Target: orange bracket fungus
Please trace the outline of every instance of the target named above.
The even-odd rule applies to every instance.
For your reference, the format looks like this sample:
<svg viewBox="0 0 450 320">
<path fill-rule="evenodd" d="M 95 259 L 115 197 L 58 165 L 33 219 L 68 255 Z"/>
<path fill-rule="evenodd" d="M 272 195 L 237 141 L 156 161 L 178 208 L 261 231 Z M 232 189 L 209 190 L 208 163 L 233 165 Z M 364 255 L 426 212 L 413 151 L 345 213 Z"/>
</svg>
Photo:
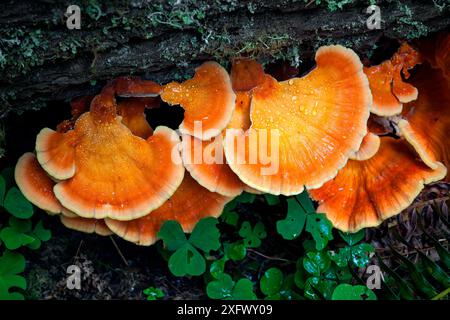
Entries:
<svg viewBox="0 0 450 320">
<path fill-rule="evenodd" d="M 372 157 L 376 154 L 379 148 L 380 144 L 380 138 L 375 134 L 371 132 L 368 132 L 366 136 L 364 137 L 362 142 L 360 148 L 354 155 L 350 156 L 350 159 L 357 160 L 361 161 L 370 159 Z"/>
<path fill-rule="evenodd" d="M 152 135 L 153 131 L 146 119 L 145 112 L 145 108 L 150 108 L 159 107 L 159 100 L 152 98 L 128 98 L 123 100 L 118 103 L 118 113 L 122 118 L 122 122 L 125 126 L 129 128 L 133 134 L 142 138 L 145 139 Z"/>
<path fill-rule="evenodd" d="M 77 97 L 71 100 L 70 105 L 71 103 L 71 114 L 73 119 L 75 119 L 75 120 L 85 112 L 89 110 L 89 107 L 91 102 L 94 97 L 93 95 L 89 95 L 87 96 L 83 96 Z"/>
<path fill-rule="evenodd" d="M 124 239 L 140 245 L 148 246 L 157 241 L 157 233 L 164 222 L 170 220 L 175 220 L 179 222 L 182 227 L 184 232 L 191 232 L 197 222 L 201 219 L 207 217 L 218 217 L 222 212 L 225 204 L 232 199 L 219 194 L 211 192 L 201 186 L 187 173 L 186 173 L 181 184 L 175 193 L 162 206 L 143 217 L 130 221 L 119 221 L 111 219 L 105 219 L 106 224 L 110 230 Z"/>
<path fill-rule="evenodd" d="M 70 212 L 62 206 L 55 196 L 53 189 L 55 184 L 41 167 L 33 153 L 26 153 L 20 157 L 15 169 L 15 179 L 18 186 L 21 191 L 28 200 L 38 207 L 52 215 L 62 213 L 61 218 L 62 223 L 68 228 L 88 233 L 96 233 L 102 235 L 110 235 L 112 233 L 106 226 L 103 220 L 81 218 Z"/>
<path fill-rule="evenodd" d="M 319 202 L 318 212 L 325 213 L 327 217 L 335 227 L 345 232 L 355 232 L 363 228 L 377 226 L 384 220 L 399 213 L 410 205 L 426 184 L 442 179 L 446 173 L 446 169 L 443 165 L 439 165 L 436 170 L 431 169 L 418 159 L 414 151 L 405 141 L 387 137 L 381 137 L 381 143 L 378 151 L 371 159 L 364 161 L 350 160 L 344 168 L 340 170 L 336 178 L 326 183 L 320 188 L 310 192 L 311 196 Z"/>
<path fill-rule="evenodd" d="M 301 193 L 304 188 L 317 188 L 335 176 L 337 172 L 359 148 L 363 138 L 367 132 L 367 124 L 372 98 L 367 79 L 363 72 L 360 60 L 354 52 L 341 46 L 328 46 L 319 48 L 316 54 L 317 67 L 306 76 L 278 82 L 267 74 L 263 83 L 252 90 L 251 113 L 251 128 L 244 133 L 225 138 L 224 148 L 227 160 L 231 168 L 247 185 L 261 191 L 275 194 L 291 195 Z"/>
<path fill-rule="evenodd" d="M 209 191 L 216 192 L 226 196 L 237 196 L 244 190 L 250 192 L 256 191 L 245 185 L 226 163 L 223 150 L 223 137 L 227 129 L 238 129 L 247 130 L 250 126 L 250 96 L 249 91 L 255 87 L 263 80 L 265 75 L 261 65 L 255 61 L 244 59 L 234 60 L 231 72 L 231 77 L 233 88 L 236 93 L 236 98 L 234 111 L 231 119 L 224 131 L 219 135 L 210 141 L 203 141 L 189 135 L 182 135 L 182 155 L 185 167 L 189 171 L 193 178 Z"/>
<path fill-rule="evenodd" d="M 376 66 L 364 67 L 364 71 L 368 78 L 373 97 L 372 113 L 382 116 L 392 116 L 401 113 L 402 109 L 402 103 L 406 103 L 417 99 L 418 92 L 416 88 L 410 84 L 403 81 L 402 73 L 406 80 L 410 77 L 408 71 L 421 61 L 418 52 L 404 42 L 393 56 L 393 57 Z"/>
<path fill-rule="evenodd" d="M 173 130 L 161 126 L 157 128 L 152 136 L 145 140 L 132 134 L 116 114 L 116 106 L 113 87 L 108 86 L 92 101 L 90 111 L 83 114 L 76 122 L 74 129 L 61 134 L 45 127 L 38 135 L 36 141 L 36 151 L 39 162 L 48 174 L 60 181 L 53 187 L 56 197 L 64 207 L 82 217 L 99 219 L 109 217 L 119 220 L 128 220 L 140 217 L 163 204 L 175 191 L 181 182 L 184 171 L 178 152 L 179 139 Z M 162 166 L 166 170 L 159 170 Z"/>
<path fill-rule="evenodd" d="M 368 132 L 364 138 L 358 151 L 353 154 L 349 159 L 362 161 L 367 160 L 374 156 L 377 152 L 379 148 L 380 144 L 380 140 L 379 136 L 388 134 L 389 132 L 382 124 L 378 123 L 378 119 L 375 115 L 371 115 L 368 121 L 367 128 Z"/>
<path fill-rule="evenodd" d="M 422 159 L 430 168 L 435 169 L 439 168 L 443 164 L 450 169 L 450 141 L 449 137 L 450 119 L 450 79 L 445 77 L 442 69 L 434 69 L 426 62 L 418 71 L 412 80 L 414 85 L 419 89 L 419 96 L 417 100 L 406 105 L 403 114 L 403 119 L 399 121 L 398 125 L 400 130 L 400 134 L 413 146 Z M 450 174 L 447 174 L 446 181 L 450 181 Z"/>
<path fill-rule="evenodd" d="M 113 80 L 112 83 L 114 86 L 116 95 L 123 97 L 156 97 L 162 92 L 162 87 L 158 84 L 152 81 L 140 79 L 139 77 L 120 77 Z"/>
<path fill-rule="evenodd" d="M 43 210 L 47 211 L 50 214 L 59 214 L 62 210 L 62 206 L 55 196 L 53 190 L 55 183 L 46 173 L 41 167 L 34 154 L 28 152 L 21 156 L 18 161 L 15 168 L 15 180 L 19 188 L 26 198 L 35 205 Z"/>
<path fill-rule="evenodd" d="M 231 119 L 235 103 L 235 95 L 232 88 L 230 79 L 226 70 L 218 64 L 214 62 L 205 62 L 196 69 L 194 77 L 182 83 L 172 82 L 164 86 L 161 95 L 161 99 L 171 105 L 175 105 L 179 104 L 185 110 L 184 119 L 179 128 L 182 134 L 188 134 L 196 137 L 202 140 L 207 140 L 219 134 L 226 126 Z"/>
<path fill-rule="evenodd" d="M 86 233 L 95 233 L 104 236 L 112 235 L 113 233 L 105 224 L 104 220 L 91 219 L 87 218 L 75 217 L 68 217 L 61 214 L 60 219 L 62 224 L 66 227 L 70 229 Z"/>
</svg>

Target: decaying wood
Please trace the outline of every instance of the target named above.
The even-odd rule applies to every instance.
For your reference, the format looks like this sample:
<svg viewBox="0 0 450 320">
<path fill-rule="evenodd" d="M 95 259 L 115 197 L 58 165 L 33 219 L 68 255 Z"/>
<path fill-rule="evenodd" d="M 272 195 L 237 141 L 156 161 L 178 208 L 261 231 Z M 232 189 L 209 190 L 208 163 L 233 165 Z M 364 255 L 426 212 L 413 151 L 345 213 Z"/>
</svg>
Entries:
<svg viewBox="0 0 450 320">
<path fill-rule="evenodd" d="M 368 1 L 356 1 L 339 9 L 338 4 L 345 1 L 323 1 L 319 6 L 313 1 L 294 0 L 214 1 L 147 1 L 143 0 L 123 1 L 40 1 L 27 0 L 9 2 L 0 5 L 0 119 L 12 111 L 19 112 L 41 107 L 48 101 L 62 100 L 95 92 L 104 81 L 120 75 L 137 74 L 162 83 L 189 75 L 200 62 L 209 59 L 218 60 L 223 63 L 237 55 L 252 55 L 264 63 L 281 59 L 295 63 L 311 59 L 317 47 L 324 44 L 339 43 L 352 47 L 363 58 L 370 57 L 377 40 L 383 36 L 393 39 L 413 38 L 428 33 L 448 28 L 450 23 L 449 6 L 443 1 L 392 1 L 379 3 L 382 19 L 381 30 L 369 30 L 366 25 Z M 64 13 L 69 4 L 78 4 L 81 9 L 81 30 L 67 30 Z"/>
</svg>

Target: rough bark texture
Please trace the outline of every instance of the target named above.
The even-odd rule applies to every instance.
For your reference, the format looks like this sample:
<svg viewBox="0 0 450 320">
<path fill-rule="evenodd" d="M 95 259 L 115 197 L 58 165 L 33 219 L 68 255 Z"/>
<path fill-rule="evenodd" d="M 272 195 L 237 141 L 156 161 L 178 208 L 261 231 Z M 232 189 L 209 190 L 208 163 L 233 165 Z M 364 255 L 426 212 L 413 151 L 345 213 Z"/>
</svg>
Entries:
<svg viewBox="0 0 450 320">
<path fill-rule="evenodd" d="M 66 100 L 72 97 L 97 91 L 104 81 L 119 75 L 136 74 L 164 83 L 170 80 L 180 79 L 192 74 L 192 69 L 202 61 L 212 59 L 225 63 L 234 56 L 249 55 L 257 58 L 262 62 L 285 60 L 295 63 L 310 59 L 320 45 L 338 43 L 351 47 L 364 58 L 371 57 L 376 41 L 383 36 L 393 39 L 414 39 L 432 32 L 445 29 L 450 25 L 449 6 L 446 1 L 378 1 L 382 16 L 382 30 L 368 30 L 366 25 L 368 1 L 241 0 L 163 1 L 138 0 L 126 1 L 42 1 L 25 0 L 8 2 L 0 5 L 0 119 L 10 112 L 19 112 L 43 107 L 49 101 Z M 64 14 L 69 4 L 78 4 L 81 9 L 81 30 L 67 30 Z"/>
</svg>

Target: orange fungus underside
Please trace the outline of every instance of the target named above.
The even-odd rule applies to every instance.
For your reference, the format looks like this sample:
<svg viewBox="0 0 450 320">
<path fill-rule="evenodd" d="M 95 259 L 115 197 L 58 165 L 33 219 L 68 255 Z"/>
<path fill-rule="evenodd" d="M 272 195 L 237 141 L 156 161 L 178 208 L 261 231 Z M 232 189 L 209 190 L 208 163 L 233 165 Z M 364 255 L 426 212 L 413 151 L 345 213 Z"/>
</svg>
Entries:
<svg viewBox="0 0 450 320">
<path fill-rule="evenodd" d="M 152 135 L 153 131 L 146 119 L 145 112 L 144 112 L 147 107 L 157 106 L 158 100 L 151 98 L 128 98 L 123 100 L 118 103 L 118 113 L 122 118 L 122 122 L 125 126 L 129 128 L 133 134 L 142 138 L 145 139 Z"/>
<path fill-rule="evenodd" d="M 55 183 L 46 173 L 41 167 L 34 154 L 32 153 L 26 153 L 20 157 L 15 168 L 15 179 L 18 186 L 21 191 L 28 200 L 41 209 L 46 211 L 51 214 L 58 214 L 62 211 L 62 206 L 55 196 L 53 190 Z"/>
<path fill-rule="evenodd" d="M 86 233 L 95 233 L 104 236 L 112 235 L 113 233 L 105 224 L 104 220 L 91 219 L 78 217 L 69 217 L 62 215 L 60 218 L 63 225 L 68 228 L 74 230 Z"/>
<path fill-rule="evenodd" d="M 159 208 L 144 217 L 130 221 L 120 221 L 109 219 L 105 220 L 107 225 L 114 233 L 127 240 L 140 245 L 150 245 L 157 241 L 157 234 L 160 228 L 165 221 L 172 220 L 179 222 L 185 232 L 191 232 L 197 222 L 201 219 L 207 217 L 218 217 L 223 210 L 224 206 L 231 198 L 225 197 L 219 194 L 211 192 L 200 186 L 189 174 L 185 174 L 183 181 L 180 186 L 170 199 L 169 199 Z"/>
<path fill-rule="evenodd" d="M 435 169 L 439 167 L 441 163 L 450 169 L 450 141 L 449 137 L 450 119 L 450 80 L 444 76 L 443 70 L 431 68 L 429 64 L 423 64 L 412 79 L 413 84 L 419 89 L 419 96 L 417 100 L 406 105 L 403 114 L 404 119 L 399 122 L 400 131 L 404 138 L 410 142 L 425 163 L 431 168 Z M 446 181 L 450 182 L 450 174 L 447 174 Z"/>
<path fill-rule="evenodd" d="M 345 232 L 355 232 L 362 228 L 377 226 L 384 220 L 399 213 L 411 204 L 415 198 L 420 192 L 425 184 L 439 180 L 445 175 L 446 169 L 442 165 L 436 170 L 430 169 L 419 159 L 413 149 L 403 140 L 398 140 L 388 137 L 382 137 L 379 151 L 371 159 L 364 161 L 358 161 L 350 160 L 344 168 L 340 170 L 335 179 L 331 180 L 318 189 L 310 192 L 311 196 L 319 202 L 318 212 L 325 213 L 327 217 L 335 227 Z"/>
</svg>

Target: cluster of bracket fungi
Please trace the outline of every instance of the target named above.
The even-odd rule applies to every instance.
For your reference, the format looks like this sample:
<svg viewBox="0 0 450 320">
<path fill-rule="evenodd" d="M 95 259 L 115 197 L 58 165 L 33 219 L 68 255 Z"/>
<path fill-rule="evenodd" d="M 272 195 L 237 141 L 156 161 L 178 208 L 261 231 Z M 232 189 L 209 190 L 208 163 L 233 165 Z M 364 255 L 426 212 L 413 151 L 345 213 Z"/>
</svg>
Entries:
<svg viewBox="0 0 450 320">
<path fill-rule="evenodd" d="M 113 234 L 140 245 L 152 245 L 161 226 L 167 220 L 178 220 L 185 232 L 190 232 L 201 217 L 220 216 L 225 204 L 244 191 L 288 196 L 301 193 L 305 188 L 319 204 L 318 211 L 326 214 L 335 227 L 346 232 L 354 232 L 362 228 L 375 226 L 409 206 L 425 185 L 443 179 L 450 181 L 447 169 L 450 165 L 450 140 L 448 136 L 450 125 L 450 35 L 441 34 L 411 46 L 405 42 L 390 59 L 378 65 L 365 67 L 353 51 L 338 45 L 321 47 L 315 55 L 316 67 L 305 76 L 280 82 L 264 72 L 263 67 L 256 61 L 244 58 L 234 60 L 230 74 L 216 62 L 206 62 L 196 69 L 194 77 L 182 83 L 174 82 L 162 85 L 135 77 L 124 77 L 111 80 L 96 97 L 83 97 L 72 100 L 72 118 L 64 121 L 54 130 L 45 128 L 37 135 L 35 153 L 26 153 L 19 159 L 15 171 L 15 179 L 23 194 L 35 205 L 53 215 L 59 215 L 63 224 L 72 229 L 104 235 Z M 151 128 L 145 117 L 144 108 L 157 108 L 161 100 L 171 105 L 180 105 L 184 110 L 184 119 L 179 128 L 180 135 L 165 126 Z M 268 165 L 257 155 L 262 143 L 248 143 L 260 139 L 259 134 L 266 130 L 276 130 L 278 139 L 278 167 L 276 172 L 264 175 L 261 170 Z M 196 142 L 202 151 L 223 152 L 227 162 L 185 162 L 193 153 Z M 222 139 L 228 129 L 241 129 L 233 139 Z M 236 148 L 236 138 L 246 142 L 243 148 Z M 199 134 L 194 127 L 200 120 L 203 130 Z M 246 161 L 252 156 L 256 161 Z"/>
</svg>

